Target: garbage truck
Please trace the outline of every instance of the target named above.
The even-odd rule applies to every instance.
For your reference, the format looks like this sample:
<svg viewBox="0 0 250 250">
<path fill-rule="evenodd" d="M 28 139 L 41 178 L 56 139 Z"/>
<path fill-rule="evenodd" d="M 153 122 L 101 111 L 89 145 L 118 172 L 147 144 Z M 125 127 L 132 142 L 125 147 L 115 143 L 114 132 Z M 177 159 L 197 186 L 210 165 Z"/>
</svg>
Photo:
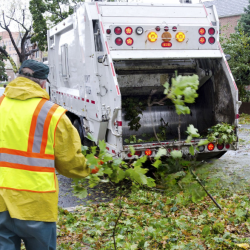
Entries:
<svg viewBox="0 0 250 250">
<path fill-rule="evenodd" d="M 50 69 L 49 82 L 47 88 L 51 101 L 67 109 L 67 115 L 77 129 L 83 145 L 89 145 L 88 135 L 91 134 L 97 145 L 100 140 L 105 140 L 107 151 L 115 157 L 119 157 L 126 160 L 147 155 L 153 158 L 161 146 L 167 148 L 167 154 L 176 149 L 181 149 L 184 155 L 188 155 L 190 143 L 186 143 L 187 136 L 185 132 L 191 123 L 203 136 L 211 126 L 224 122 L 233 125 L 237 135 L 239 111 L 238 90 L 219 40 L 219 21 L 215 6 L 207 8 L 202 4 L 170 4 L 92 1 L 78 4 L 73 14 L 48 31 L 48 64 Z M 164 97 L 164 85 L 166 81 L 170 83 L 176 74 L 185 76 L 198 75 L 199 80 L 198 97 L 194 104 L 189 104 L 190 114 L 178 116 L 172 103 L 168 100 L 162 105 L 155 105 L 151 107 L 147 105 L 149 98 L 158 100 Z M 198 159 L 218 158 L 229 150 L 236 150 L 238 146 L 237 141 L 230 144 L 202 146 L 197 148 Z M 130 111 L 134 109 L 138 114 L 137 121 L 139 125 L 135 129 L 131 124 Z M 180 124 L 181 139 L 179 139 L 177 128 Z M 135 154 L 131 154 L 131 144 L 135 150 Z M 194 145 L 198 144 L 199 139 L 192 141 Z"/>
</svg>

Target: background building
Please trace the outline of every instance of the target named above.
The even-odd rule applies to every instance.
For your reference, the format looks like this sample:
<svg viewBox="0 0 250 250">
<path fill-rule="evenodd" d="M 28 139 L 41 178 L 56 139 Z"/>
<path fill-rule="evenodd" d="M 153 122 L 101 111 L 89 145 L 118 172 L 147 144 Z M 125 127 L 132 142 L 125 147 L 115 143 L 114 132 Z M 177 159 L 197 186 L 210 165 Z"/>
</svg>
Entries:
<svg viewBox="0 0 250 250">
<path fill-rule="evenodd" d="M 204 6 L 208 7 L 215 4 L 217 11 L 219 17 L 221 30 L 221 34 L 225 34 L 228 38 L 230 34 L 235 32 L 235 29 L 242 14 L 244 14 L 244 8 L 245 8 L 249 5 L 249 1 L 247 0 L 216 0 L 212 1 L 208 1 L 204 2 Z"/>
</svg>

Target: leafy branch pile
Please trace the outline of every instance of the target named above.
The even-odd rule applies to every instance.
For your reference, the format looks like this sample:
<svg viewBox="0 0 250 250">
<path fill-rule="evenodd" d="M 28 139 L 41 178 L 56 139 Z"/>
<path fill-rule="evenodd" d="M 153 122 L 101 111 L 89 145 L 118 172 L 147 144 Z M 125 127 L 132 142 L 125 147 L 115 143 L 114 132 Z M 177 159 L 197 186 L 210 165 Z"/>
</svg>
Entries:
<svg viewBox="0 0 250 250">
<path fill-rule="evenodd" d="M 133 130 L 138 131 L 141 126 L 140 121 L 140 115 L 141 115 L 143 110 L 145 110 L 147 103 L 146 105 L 145 101 L 138 99 L 140 98 L 132 97 L 125 97 L 127 98 L 123 98 L 122 105 L 122 106 L 125 110 L 125 120 L 130 121 L 128 124 L 130 128 L 130 130 Z"/>
<path fill-rule="evenodd" d="M 223 210 L 218 210 L 208 198 L 201 201 L 199 197 L 201 190 L 196 186 L 193 178 L 189 173 L 181 179 L 180 184 L 185 190 L 181 190 L 180 186 L 176 184 L 181 175 L 172 175 L 171 180 L 176 180 L 176 182 L 168 182 L 167 194 L 146 189 L 139 190 L 135 186 L 129 196 L 115 199 L 112 203 L 106 203 L 96 204 L 72 214 L 65 210 L 60 210 L 58 229 L 58 249 L 72 249 L 79 250 L 86 246 L 90 247 L 90 249 L 113 249 L 112 232 L 121 207 L 123 212 L 119 220 L 116 232 L 117 249 L 131 250 L 148 249 L 167 249 L 200 250 L 211 249 L 215 250 L 222 249 L 248 249 L 250 245 L 249 234 L 250 236 L 250 219 L 249 208 L 250 204 L 247 187 L 247 183 L 243 182 L 240 185 L 239 180 L 223 175 L 219 170 L 209 166 L 205 166 L 196 170 L 196 174 L 205 181 L 204 185 L 209 188 L 218 201 L 223 206 Z"/>
<path fill-rule="evenodd" d="M 225 123 L 221 123 L 214 126 L 209 129 L 208 128 L 208 133 L 207 140 L 210 142 L 214 142 L 217 144 L 229 143 L 229 144 L 236 141 L 237 139 L 237 138 L 234 132 L 235 127 L 229 124 Z"/>
<path fill-rule="evenodd" d="M 163 86 L 165 87 L 164 94 L 167 96 L 165 97 L 172 100 L 172 101 L 175 105 L 176 112 L 178 115 L 183 114 L 190 114 L 190 109 L 184 104 L 187 103 L 194 103 L 196 97 L 197 99 L 198 95 L 196 91 L 198 88 L 199 84 L 198 77 L 197 75 L 189 76 L 183 76 L 179 75 L 174 79 L 173 77 L 172 81 L 171 88 L 169 83 L 167 81 Z"/>
</svg>

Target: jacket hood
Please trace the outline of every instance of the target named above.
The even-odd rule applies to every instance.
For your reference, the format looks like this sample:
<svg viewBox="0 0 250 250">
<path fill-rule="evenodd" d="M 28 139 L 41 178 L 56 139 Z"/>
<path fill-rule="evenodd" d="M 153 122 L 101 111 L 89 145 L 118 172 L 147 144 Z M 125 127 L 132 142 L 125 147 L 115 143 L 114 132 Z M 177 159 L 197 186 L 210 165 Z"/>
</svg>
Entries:
<svg viewBox="0 0 250 250">
<path fill-rule="evenodd" d="M 7 86 L 5 90 L 4 95 L 9 98 L 21 100 L 25 100 L 33 98 L 41 98 L 48 99 L 49 101 L 50 98 L 46 90 L 42 89 L 39 84 L 38 84 L 31 80 L 24 77 L 17 77 L 17 78 L 10 82 Z"/>
</svg>

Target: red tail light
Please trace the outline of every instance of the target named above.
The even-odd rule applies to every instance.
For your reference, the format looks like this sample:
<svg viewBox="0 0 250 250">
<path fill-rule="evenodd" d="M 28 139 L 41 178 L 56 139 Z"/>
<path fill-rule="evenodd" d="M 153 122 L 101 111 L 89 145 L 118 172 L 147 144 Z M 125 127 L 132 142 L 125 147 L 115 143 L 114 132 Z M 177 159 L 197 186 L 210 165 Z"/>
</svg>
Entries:
<svg viewBox="0 0 250 250">
<path fill-rule="evenodd" d="M 177 27 L 175 25 L 172 29 L 174 32 L 177 31 Z"/>
<path fill-rule="evenodd" d="M 122 29 L 120 27 L 116 27 L 114 30 L 114 31 L 116 35 L 120 35 L 122 33 Z"/>
<path fill-rule="evenodd" d="M 116 46 L 117 44 L 119 46 L 123 44 L 123 42 L 122 38 L 119 38 L 119 37 L 115 39 Z"/>
<path fill-rule="evenodd" d="M 204 37 L 200 37 L 199 40 L 200 44 L 205 44 L 206 40 L 206 38 Z"/>
<path fill-rule="evenodd" d="M 168 31 L 169 29 L 168 25 L 167 27 L 166 25 L 164 28 L 164 31 Z"/>
<path fill-rule="evenodd" d="M 236 114 L 236 119 L 239 119 L 240 117 L 240 115 L 238 114 Z"/>
<path fill-rule="evenodd" d="M 228 149 L 230 148 L 230 144 L 226 144 L 225 148 L 226 146 L 226 149 Z"/>
<path fill-rule="evenodd" d="M 127 38 L 126 40 L 126 44 L 129 46 L 133 45 L 133 41 L 134 42 L 132 38 Z"/>
<path fill-rule="evenodd" d="M 149 149 L 148 149 L 145 151 L 145 155 L 149 156 L 152 155 L 152 151 Z"/>
<path fill-rule="evenodd" d="M 207 147 L 209 151 L 213 151 L 215 147 L 213 143 L 209 143 L 207 146 Z"/>
<path fill-rule="evenodd" d="M 157 31 L 160 31 L 161 30 L 160 26 L 158 26 L 154 29 Z"/>
<path fill-rule="evenodd" d="M 107 29 L 106 32 L 107 34 L 111 34 L 111 29 Z"/>
<path fill-rule="evenodd" d="M 172 47 L 172 43 L 170 42 L 164 42 L 160 45 L 162 45 L 162 47 Z"/>
<path fill-rule="evenodd" d="M 131 35 L 133 33 L 133 29 L 131 27 L 127 27 L 125 30 L 125 32 L 127 35 Z"/>
<path fill-rule="evenodd" d="M 132 157 L 132 154 L 130 153 L 127 154 L 128 157 Z"/>
<path fill-rule="evenodd" d="M 210 44 L 214 44 L 215 42 L 215 38 L 213 37 L 209 37 L 209 39 L 208 40 Z"/>
<path fill-rule="evenodd" d="M 204 28 L 200 28 L 199 31 L 200 36 L 201 35 L 205 35 L 206 31 Z"/>
<path fill-rule="evenodd" d="M 220 151 L 221 150 L 224 148 L 224 144 L 218 144 L 217 147 Z"/>
<path fill-rule="evenodd" d="M 136 151 L 135 154 L 136 155 L 140 157 L 142 153 L 142 151 Z"/>
<path fill-rule="evenodd" d="M 209 28 L 208 32 L 210 36 L 211 35 L 214 35 L 215 33 L 215 29 L 213 28 Z"/>
</svg>

